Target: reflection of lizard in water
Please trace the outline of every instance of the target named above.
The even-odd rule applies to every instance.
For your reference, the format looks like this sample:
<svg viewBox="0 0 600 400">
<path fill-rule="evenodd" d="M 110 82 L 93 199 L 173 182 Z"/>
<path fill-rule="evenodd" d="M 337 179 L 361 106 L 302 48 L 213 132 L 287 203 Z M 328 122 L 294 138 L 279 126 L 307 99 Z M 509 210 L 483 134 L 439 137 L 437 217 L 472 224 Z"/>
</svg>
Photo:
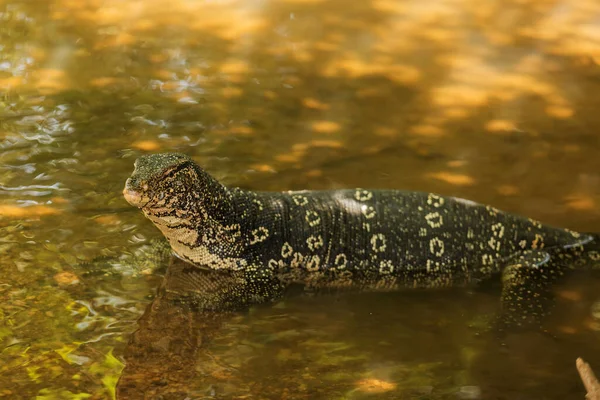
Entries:
<svg viewBox="0 0 600 400">
<path fill-rule="evenodd" d="M 138 329 L 132 336 L 125 352 L 126 363 L 117 386 L 117 398 L 127 399 L 150 398 L 193 398 L 189 392 L 190 383 L 197 374 L 196 365 L 199 351 L 203 342 L 215 334 L 222 322 L 235 311 L 247 308 L 251 304 L 268 300 L 280 291 L 278 283 L 275 279 L 266 279 L 256 275 L 256 271 L 215 271 L 197 268 L 177 258 L 171 258 L 169 268 L 157 295 L 138 322 Z"/>
<path fill-rule="evenodd" d="M 162 232 L 178 257 L 198 267 L 228 273 L 242 270 L 253 283 L 245 288 L 244 295 L 254 302 L 273 300 L 289 283 L 300 283 L 313 290 L 333 288 L 356 288 L 364 290 L 393 290 L 399 288 L 428 288 L 472 285 L 498 274 L 502 274 L 504 321 L 511 324 L 538 320 L 543 311 L 543 296 L 531 295 L 547 287 L 575 265 L 595 265 L 600 259 L 598 236 L 552 227 L 467 200 L 428 193 L 366 189 L 286 192 L 256 192 L 224 187 L 184 154 L 165 153 L 140 157 L 135 163 L 135 169 L 125 186 L 124 195 L 129 203 L 139 208 Z M 266 282 L 269 290 L 254 293 L 256 285 L 263 287 Z"/>
</svg>

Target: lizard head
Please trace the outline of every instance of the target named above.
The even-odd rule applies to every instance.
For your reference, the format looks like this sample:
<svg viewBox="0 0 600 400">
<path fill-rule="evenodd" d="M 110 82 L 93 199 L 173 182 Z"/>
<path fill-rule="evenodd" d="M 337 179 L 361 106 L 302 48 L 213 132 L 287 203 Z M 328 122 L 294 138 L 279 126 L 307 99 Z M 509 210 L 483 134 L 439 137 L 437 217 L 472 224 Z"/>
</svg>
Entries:
<svg viewBox="0 0 600 400">
<path fill-rule="evenodd" d="M 166 237 L 175 253 L 184 259 L 198 265 L 204 265 L 210 262 L 223 263 L 225 252 L 237 251 L 235 241 L 230 232 L 223 227 L 227 219 L 233 215 L 231 193 L 201 168 L 188 156 L 175 153 L 165 153 L 142 156 L 135 161 L 133 174 L 126 182 L 123 195 L 130 204 L 141 209 L 144 213 Z M 215 250 L 211 252 L 207 246 L 212 245 Z"/>
<path fill-rule="evenodd" d="M 141 209 L 162 208 L 169 208 L 174 205 L 176 199 L 183 200 L 189 190 L 194 187 L 198 180 L 197 168 L 192 159 L 183 154 L 175 153 L 164 153 L 143 156 L 137 159 L 134 164 L 134 171 L 131 176 L 126 182 L 123 194 L 126 200 L 132 205 Z"/>
</svg>

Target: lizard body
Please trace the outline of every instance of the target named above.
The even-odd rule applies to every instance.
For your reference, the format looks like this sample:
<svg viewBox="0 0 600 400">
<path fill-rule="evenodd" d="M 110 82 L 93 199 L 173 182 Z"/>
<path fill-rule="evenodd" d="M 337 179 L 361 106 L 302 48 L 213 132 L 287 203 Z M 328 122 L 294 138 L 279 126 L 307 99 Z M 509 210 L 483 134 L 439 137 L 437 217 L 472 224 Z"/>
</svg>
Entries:
<svg viewBox="0 0 600 400">
<path fill-rule="evenodd" d="M 423 288 L 472 285 L 501 273 L 503 277 L 503 299 L 506 308 L 523 310 L 522 300 L 529 289 L 553 282 L 576 263 L 595 264 L 600 260 L 598 236 L 545 225 L 535 220 L 514 215 L 463 199 L 428 193 L 387 190 L 350 189 L 325 191 L 257 192 L 223 186 L 184 154 L 166 153 L 140 157 L 135 164 L 135 170 L 126 183 L 124 194 L 129 203 L 139 208 L 164 234 L 176 255 L 197 267 L 232 272 L 240 270 L 249 282 L 260 277 L 271 286 L 275 280 L 281 287 L 298 282 L 315 289 L 350 287 L 371 290 L 392 290 L 404 287 Z M 279 291 L 270 290 L 268 298 Z"/>
</svg>

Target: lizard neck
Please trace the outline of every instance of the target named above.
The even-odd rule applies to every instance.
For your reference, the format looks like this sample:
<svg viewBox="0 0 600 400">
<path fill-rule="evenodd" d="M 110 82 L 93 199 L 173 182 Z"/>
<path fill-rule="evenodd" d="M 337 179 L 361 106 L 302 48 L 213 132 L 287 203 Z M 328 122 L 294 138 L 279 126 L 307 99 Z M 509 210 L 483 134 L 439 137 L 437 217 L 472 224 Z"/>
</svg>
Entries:
<svg viewBox="0 0 600 400">
<path fill-rule="evenodd" d="M 239 239 L 239 226 L 232 222 L 235 216 L 235 206 L 232 193 L 225 187 L 205 173 L 200 175 L 198 181 L 193 184 L 172 188 L 163 188 L 169 191 L 169 196 L 149 207 L 141 208 L 147 218 L 151 220 L 167 239 L 176 255 L 186 261 L 202 267 L 210 267 L 215 269 L 228 268 L 234 268 L 238 266 L 242 249 Z"/>
</svg>

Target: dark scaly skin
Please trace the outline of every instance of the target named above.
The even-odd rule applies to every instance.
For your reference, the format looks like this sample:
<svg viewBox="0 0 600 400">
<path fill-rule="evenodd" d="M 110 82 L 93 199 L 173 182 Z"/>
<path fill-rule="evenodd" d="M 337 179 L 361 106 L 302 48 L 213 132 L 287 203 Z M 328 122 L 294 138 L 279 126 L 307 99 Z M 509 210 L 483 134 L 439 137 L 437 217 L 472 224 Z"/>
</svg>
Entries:
<svg viewBox="0 0 600 400">
<path fill-rule="evenodd" d="M 131 204 L 137 206 L 163 233 L 178 256 L 198 267 L 216 270 L 240 271 L 261 276 L 266 280 L 275 279 L 283 287 L 296 281 L 314 289 L 351 287 L 370 290 L 391 290 L 404 287 L 425 288 L 471 285 L 503 272 L 504 287 L 503 298 L 506 309 L 535 314 L 538 310 L 525 310 L 520 304 L 530 288 L 553 282 L 575 263 L 595 264 L 600 259 L 598 237 L 544 225 L 537 221 L 509 214 L 491 207 L 456 198 L 416 192 L 354 189 L 348 190 L 287 192 L 256 192 L 224 187 L 185 155 L 168 153 L 140 157 L 136 162 L 134 172 L 126 184 L 124 195 Z"/>
<path fill-rule="evenodd" d="M 181 258 L 190 261 L 192 265 L 173 258 L 158 294 L 139 322 L 139 328 L 132 337 L 125 353 L 126 365 L 116 388 L 117 398 L 137 398 L 157 396 L 178 398 L 189 396 L 189 382 L 198 379 L 197 353 L 234 311 L 279 298 L 290 281 L 304 283 L 312 289 L 332 288 L 391 289 L 402 287 L 435 287 L 472 284 L 502 272 L 504 312 L 498 322 L 518 326 L 526 319 L 536 320 L 545 313 L 546 288 L 568 269 L 579 264 L 594 266 L 598 264 L 598 238 L 542 225 L 538 222 L 506 214 L 492 208 L 457 199 L 423 193 L 349 190 L 322 192 L 258 193 L 223 187 L 185 156 L 169 154 L 143 157 L 136 162 L 136 170 L 125 186 L 125 197 L 158 225 Z M 164 253 L 156 243 L 157 259 L 163 260 Z M 346 263 L 342 266 L 340 254 L 344 254 Z"/>
</svg>

